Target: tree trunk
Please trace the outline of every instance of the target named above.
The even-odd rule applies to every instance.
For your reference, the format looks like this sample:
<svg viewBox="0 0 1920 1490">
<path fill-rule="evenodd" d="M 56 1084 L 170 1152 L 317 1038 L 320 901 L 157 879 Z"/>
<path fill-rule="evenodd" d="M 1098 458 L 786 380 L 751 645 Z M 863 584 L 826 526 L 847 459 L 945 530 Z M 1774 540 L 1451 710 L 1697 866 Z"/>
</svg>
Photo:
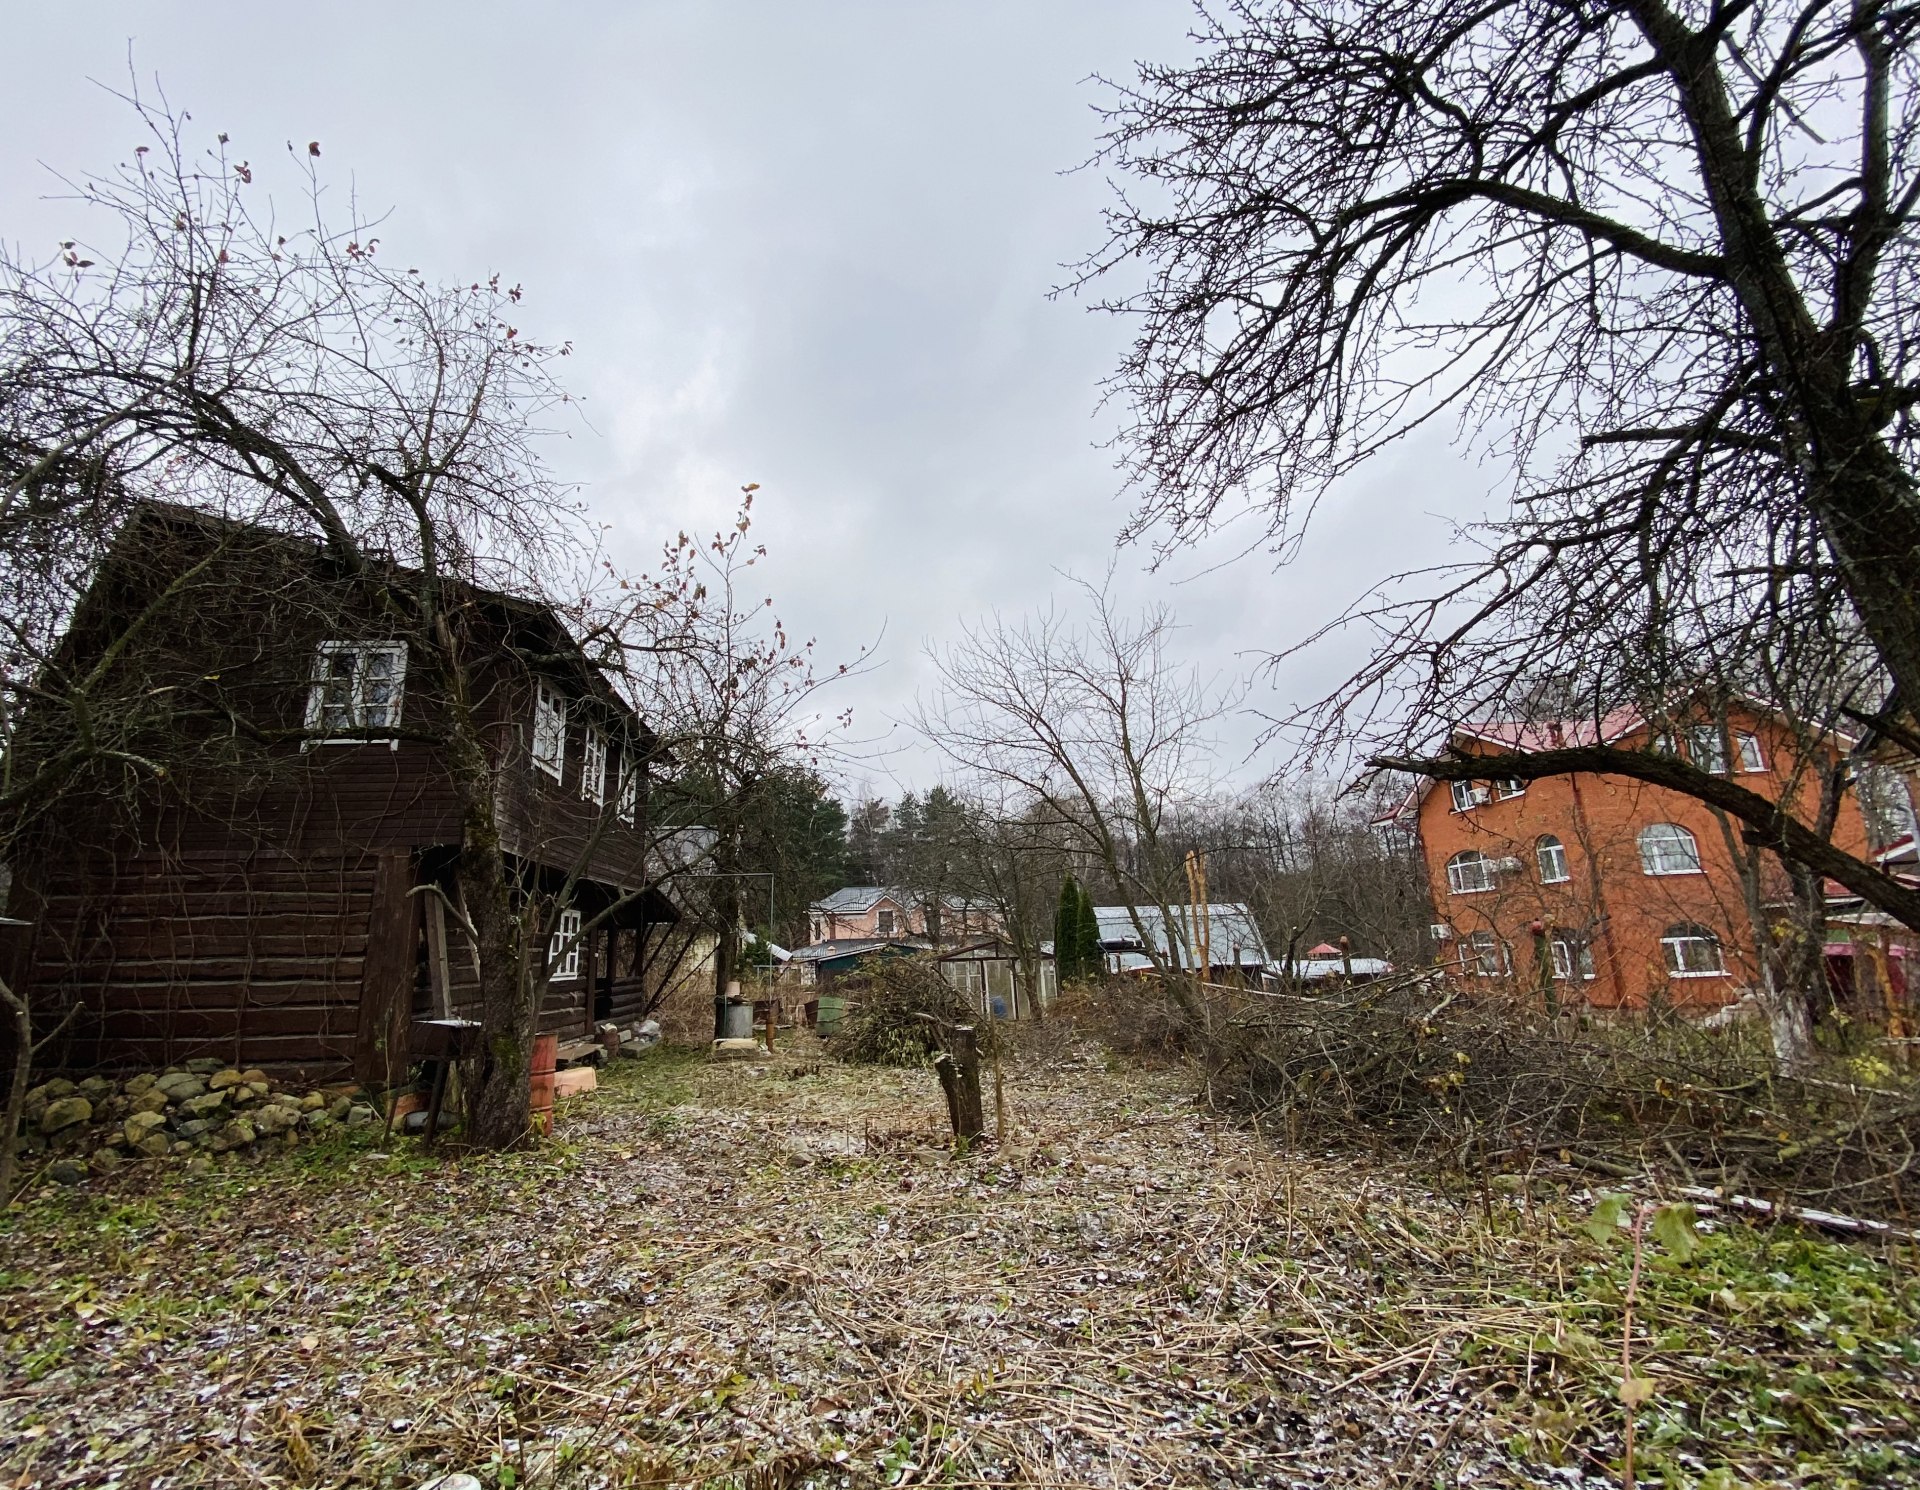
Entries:
<svg viewBox="0 0 1920 1490">
<path fill-rule="evenodd" d="M 973 1026 L 956 1026 L 947 1037 L 947 1047 L 934 1056 L 933 1065 L 945 1093 L 951 1124 L 957 1144 L 964 1146 L 977 1141 L 985 1132 L 977 1043 Z"/>
<path fill-rule="evenodd" d="M 30 1007 L 4 980 L 0 980 L 0 999 L 11 1013 L 15 1029 L 16 1048 L 12 1081 L 6 1104 L 4 1118 L 0 1120 L 0 1210 L 10 1203 L 14 1181 L 20 1125 L 24 1110 L 26 1093 L 31 1075 L 33 1048 Z"/>
</svg>

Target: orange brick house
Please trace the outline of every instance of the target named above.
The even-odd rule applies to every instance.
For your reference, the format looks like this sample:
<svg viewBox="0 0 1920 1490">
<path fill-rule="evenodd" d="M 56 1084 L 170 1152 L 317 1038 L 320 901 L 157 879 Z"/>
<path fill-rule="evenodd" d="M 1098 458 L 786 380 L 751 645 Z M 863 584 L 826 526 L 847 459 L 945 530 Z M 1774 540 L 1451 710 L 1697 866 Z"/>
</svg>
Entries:
<svg viewBox="0 0 1920 1490">
<path fill-rule="evenodd" d="M 850 940 L 893 940 L 925 937 L 937 941 L 978 933 L 998 932 L 998 919 L 985 907 L 954 896 L 943 896 L 931 903 L 939 907 L 933 927 L 928 925 L 929 898 L 900 887 L 856 886 L 840 889 L 809 907 L 809 944 Z"/>
<path fill-rule="evenodd" d="M 1776 860 L 1764 855 L 1753 885 L 1742 883 L 1748 860 L 1738 829 L 1703 803 L 1668 789 L 1620 777 L 1583 773 L 1528 782 L 1423 783 L 1393 816 L 1417 830 L 1436 910 L 1436 962 L 1465 979 L 1505 979 L 1532 986 L 1541 976 L 1534 923 L 1545 926 L 1551 979 L 1564 1000 L 1633 1009 L 1653 1003 L 1709 1009 L 1735 1000 L 1758 983 L 1754 903 L 1764 923 L 1788 898 Z M 1759 711 L 1735 711 L 1723 722 L 1678 729 L 1657 741 L 1642 714 L 1625 708 L 1602 719 L 1543 724 L 1499 722 L 1460 726 L 1451 737 L 1455 751 L 1486 754 L 1594 745 L 1668 749 L 1811 817 L 1827 762 L 1801 759 L 1786 729 Z M 1843 801 L 1833 841 L 1849 853 L 1866 854 L 1869 835 L 1851 792 Z"/>
</svg>

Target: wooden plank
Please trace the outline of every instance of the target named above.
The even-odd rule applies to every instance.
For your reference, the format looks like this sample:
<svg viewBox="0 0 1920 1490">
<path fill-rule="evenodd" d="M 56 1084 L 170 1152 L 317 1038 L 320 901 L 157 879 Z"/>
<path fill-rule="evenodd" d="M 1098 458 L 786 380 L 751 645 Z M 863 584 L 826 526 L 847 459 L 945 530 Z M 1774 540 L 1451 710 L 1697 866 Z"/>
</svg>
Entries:
<svg viewBox="0 0 1920 1490">
<path fill-rule="evenodd" d="M 446 904 L 441 894 L 431 889 L 423 892 L 429 975 L 436 1018 L 449 1019 L 452 1013 L 451 975 L 449 963 Z"/>
<path fill-rule="evenodd" d="M 367 932 L 367 951 L 360 993 L 358 1033 L 354 1056 L 356 1075 L 368 1086 L 390 1086 L 404 1076 L 408 1064 L 407 1041 L 419 922 L 418 897 L 410 895 L 413 879 L 411 855 L 395 851 L 380 856 Z"/>
</svg>

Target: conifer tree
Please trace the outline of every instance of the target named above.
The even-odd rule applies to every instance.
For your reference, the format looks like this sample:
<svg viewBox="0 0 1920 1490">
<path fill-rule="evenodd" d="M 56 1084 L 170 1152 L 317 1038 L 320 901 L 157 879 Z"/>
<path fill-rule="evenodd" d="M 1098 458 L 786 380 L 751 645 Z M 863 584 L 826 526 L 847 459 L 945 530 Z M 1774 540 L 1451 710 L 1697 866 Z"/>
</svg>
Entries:
<svg viewBox="0 0 1920 1490">
<path fill-rule="evenodd" d="M 1079 978 L 1096 979 L 1104 972 L 1104 960 L 1097 918 L 1091 896 L 1084 887 L 1076 884 L 1076 893 L 1078 901 L 1076 923 L 1076 960 Z"/>
<path fill-rule="evenodd" d="M 1062 880 L 1054 927 L 1054 942 L 1057 983 L 1062 986 L 1079 977 L 1080 928 L 1080 909 L 1083 899 L 1073 875 L 1069 874 Z"/>
</svg>

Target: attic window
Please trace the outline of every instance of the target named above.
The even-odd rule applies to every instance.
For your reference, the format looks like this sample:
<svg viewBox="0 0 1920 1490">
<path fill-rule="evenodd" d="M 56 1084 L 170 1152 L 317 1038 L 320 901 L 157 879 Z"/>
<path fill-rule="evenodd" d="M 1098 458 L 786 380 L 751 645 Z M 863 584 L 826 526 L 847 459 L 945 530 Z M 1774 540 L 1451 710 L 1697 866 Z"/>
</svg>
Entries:
<svg viewBox="0 0 1920 1490">
<path fill-rule="evenodd" d="M 1451 782 L 1451 797 L 1454 811 L 1464 812 L 1488 803 L 1490 799 L 1489 789 L 1481 784 L 1465 781 Z"/>
<path fill-rule="evenodd" d="M 565 697 L 543 681 L 537 687 L 532 753 L 532 762 L 535 768 L 549 775 L 557 782 L 563 778 L 567 725 L 567 709 Z"/>
<path fill-rule="evenodd" d="M 605 736 L 596 728 L 587 725 L 583 732 L 583 752 L 580 794 L 583 799 L 603 807 L 606 799 L 607 745 Z"/>
<path fill-rule="evenodd" d="M 315 658 L 306 717 L 306 730 L 320 737 L 309 744 L 366 743 L 369 733 L 397 730 L 401 721 L 406 654 L 405 643 L 328 641 L 320 643 Z M 397 740 L 388 739 L 389 748 L 397 748 Z"/>
<path fill-rule="evenodd" d="M 896 912 L 890 909 L 881 909 L 876 914 L 876 934 L 882 937 L 891 937 L 895 936 Z"/>
</svg>

